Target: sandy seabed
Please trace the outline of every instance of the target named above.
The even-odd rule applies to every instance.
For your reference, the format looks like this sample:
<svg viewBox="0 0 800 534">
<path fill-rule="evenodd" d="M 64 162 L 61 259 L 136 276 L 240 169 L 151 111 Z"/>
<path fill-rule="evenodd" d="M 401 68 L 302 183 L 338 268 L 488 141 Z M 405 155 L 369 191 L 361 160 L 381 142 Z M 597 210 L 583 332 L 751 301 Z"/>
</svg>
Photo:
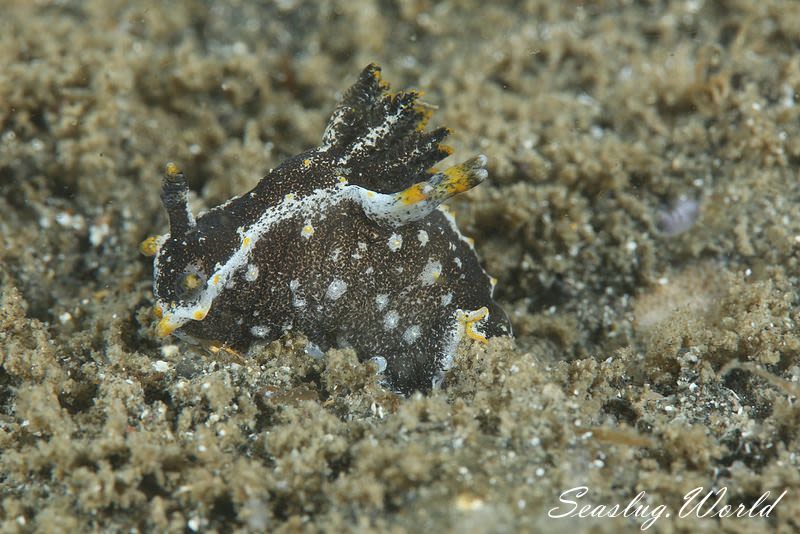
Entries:
<svg viewBox="0 0 800 534">
<path fill-rule="evenodd" d="M 788 1 L 484 2 L 477 1 L 283 2 L 3 2 L 0 32 L 0 528 L 4 531 L 322 531 L 637 532 L 646 518 L 548 518 L 563 491 L 584 485 L 590 490 L 580 504 L 625 505 L 644 491 L 642 504 L 667 510 L 648 530 L 659 532 L 796 532 L 800 527 L 800 350 L 798 296 L 800 245 L 800 3 Z M 208 208 L 248 189 L 272 166 L 317 143 L 340 93 L 373 60 L 395 88 L 417 87 L 439 108 L 431 124 L 452 126 L 456 160 L 481 152 L 489 157 L 490 181 L 450 202 L 463 232 L 472 237 L 515 329 L 517 339 L 463 344 L 442 389 L 425 396 L 399 397 L 379 386 L 374 366 L 346 350 L 311 359 L 300 333 L 251 350 L 243 360 L 154 336 L 151 261 L 136 252 L 140 240 L 167 230 L 158 190 L 164 163 L 178 161 L 189 177 L 194 209 Z M 686 493 L 697 487 L 727 490 L 719 503 L 765 511 L 760 495 L 786 493 L 765 518 L 678 517 Z"/>
</svg>

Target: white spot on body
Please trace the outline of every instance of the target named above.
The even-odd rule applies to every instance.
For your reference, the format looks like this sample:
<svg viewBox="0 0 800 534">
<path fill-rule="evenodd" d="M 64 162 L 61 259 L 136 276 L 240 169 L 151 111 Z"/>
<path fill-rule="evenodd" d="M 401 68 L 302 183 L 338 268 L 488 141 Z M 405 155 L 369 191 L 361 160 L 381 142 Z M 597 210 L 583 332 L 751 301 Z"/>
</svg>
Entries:
<svg viewBox="0 0 800 534">
<path fill-rule="evenodd" d="M 258 266 L 254 264 L 248 264 L 248 266 L 244 276 L 245 280 L 249 282 L 254 282 L 258 278 L 259 272 Z"/>
<path fill-rule="evenodd" d="M 298 290 L 300 287 L 300 283 L 298 279 L 294 279 L 290 281 L 289 286 L 292 293 L 292 306 L 296 308 L 304 308 L 307 303 L 304 297 Z"/>
<path fill-rule="evenodd" d="M 438 280 L 441 275 L 442 269 L 442 265 L 439 261 L 433 260 L 429 260 L 419 275 L 419 279 L 423 286 L 429 286 L 434 284 Z"/>
<path fill-rule="evenodd" d="M 346 292 L 347 288 L 347 283 L 342 280 L 337 278 L 332 281 L 329 285 L 326 292 L 326 297 L 331 300 L 337 300 Z"/>
<path fill-rule="evenodd" d="M 375 299 L 376 304 L 378 311 L 383 311 L 387 306 L 389 301 L 388 294 L 383 293 L 377 295 Z"/>
<path fill-rule="evenodd" d="M 386 331 L 392 330 L 397 327 L 399 319 L 399 314 L 393 310 L 389 312 L 384 316 L 383 326 Z"/>
<path fill-rule="evenodd" d="M 385 370 L 387 366 L 387 362 L 385 358 L 381 356 L 375 356 L 369 359 L 374 362 L 377 366 L 377 373 L 381 373 Z"/>
<path fill-rule="evenodd" d="M 429 237 L 428 233 L 424 230 L 419 230 L 417 237 L 420 243 L 423 247 L 428 243 L 429 239 Z"/>
<path fill-rule="evenodd" d="M 462 262 L 460 258 L 456 257 L 454 258 L 454 262 L 458 268 L 461 268 L 462 266 Z"/>
<path fill-rule="evenodd" d="M 265 338 L 269 336 L 270 329 L 266 326 L 262 325 L 255 325 L 250 328 L 250 332 L 254 337 L 261 338 Z"/>
<path fill-rule="evenodd" d="M 393 252 L 397 252 L 402 246 L 402 238 L 399 234 L 393 233 L 389 238 L 387 244 L 389 249 Z"/>
<path fill-rule="evenodd" d="M 332 261 L 336 262 L 339 258 L 341 253 L 341 248 L 337 247 L 331 252 L 331 253 L 330 257 Z"/>
<path fill-rule="evenodd" d="M 412 325 L 404 331 L 403 336 L 403 341 L 407 344 L 412 345 L 421 335 L 421 329 L 419 325 Z"/>
<path fill-rule="evenodd" d="M 442 306 L 446 306 L 450 304 L 451 303 L 453 298 L 453 294 L 451 293 L 447 293 L 441 297 L 441 304 Z"/>
</svg>

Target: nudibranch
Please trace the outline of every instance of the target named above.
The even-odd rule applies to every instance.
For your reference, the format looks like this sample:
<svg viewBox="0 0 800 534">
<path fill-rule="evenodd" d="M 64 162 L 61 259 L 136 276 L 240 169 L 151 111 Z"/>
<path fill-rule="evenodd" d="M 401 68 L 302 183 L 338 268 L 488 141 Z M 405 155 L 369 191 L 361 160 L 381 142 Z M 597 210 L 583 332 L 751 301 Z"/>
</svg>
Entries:
<svg viewBox="0 0 800 534">
<path fill-rule="evenodd" d="M 144 240 L 141 251 L 154 257 L 154 288 L 158 335 L 208 341 L 237 350 L 246 350 L 255 340 L 273 341 L 290 330 L 303 333 L 318 350 L 352 347 L 363 361 L 372 358 L 381 363 L 386 384 L 399 392 L 426 391 L 440 382 L 451 364 L 460 340 L 466 336 L 483 343 L 490 336 L 511 335 L 511 326 L 503 310 L 492 298 L 495 281 L 483 271 L 470 239 L 463 236 L 441 202 L 486 180 L 486 157 L 481 155 L 440 171 L 433 167 L 453 151 L 441 142 L 450 132 L 445 128 L 424 131 L 433 108 L 421 102 L 417 91 L 390 92 L 377 65 L 368 65 L 335 109 L 324 132 L 321 145 L 289 159 L 270 172 L 250 191 L 195 218 L 187 204 L 188 185 L 182 172 L 172 163 L 167 165 L 160 195 L 169 220 L 169 234 Z"/>
</svg>

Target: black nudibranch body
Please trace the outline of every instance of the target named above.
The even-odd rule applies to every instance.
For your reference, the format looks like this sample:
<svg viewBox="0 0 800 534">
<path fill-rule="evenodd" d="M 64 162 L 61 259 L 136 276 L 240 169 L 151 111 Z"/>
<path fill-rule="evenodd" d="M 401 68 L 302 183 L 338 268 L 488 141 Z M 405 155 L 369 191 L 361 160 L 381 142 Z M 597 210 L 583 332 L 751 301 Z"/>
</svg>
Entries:
<svg viewBox="0 0 800 534">
<path fill-rule="evenodd" d="M 188 185 L 175 164 L 167 165 L 161 196 L 169 218 L 170 234 L 145 241 L 141 249 L 154 256 L 154 287 L 159 335 L 204 339 L 243 351 L 256 340 L 273 341 L 289 330 L 300 331 L 322 350 L 334 347 L 352 347 L 362 360 L 378 357 L 386 360 L 385 377 L 389 386 L 403 392 L 426 391 L 442 380 L 464 335 L 484 343 L 487 337 L 512 334 L 509 320 L 492 298 L 495 281 L 482 270 L 470 240 L 460 233 L 454 220 L 440 203 L 477 185 L 487 177 L 484 155 L 438 172 L 433 166 L 452 152 L 440 142 L 449 134 L 447 128 L 423 131 L 432 109 L 419 101 L 417 91 L 390 93 L 376 65 L 369 65 L 335 109 L 319 146 L 288 160 L 265 176 L 251 191 L 194 218 L 187 204 Z"/>
</svg>

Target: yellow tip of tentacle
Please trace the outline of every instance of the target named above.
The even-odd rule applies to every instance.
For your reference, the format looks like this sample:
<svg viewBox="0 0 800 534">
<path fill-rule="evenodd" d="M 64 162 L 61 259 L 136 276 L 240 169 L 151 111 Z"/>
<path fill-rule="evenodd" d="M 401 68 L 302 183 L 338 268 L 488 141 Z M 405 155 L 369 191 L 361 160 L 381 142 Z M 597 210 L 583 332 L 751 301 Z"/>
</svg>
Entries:
<svg viewBox="0 0 800 534">
<path fill-rule="evenodd" d="M 151 257 L 156 255 L 158 251 L 159 240 L 160 236 L 151 236 L 144 240 L 139 244 L 139 251 L 142 255 L 146 256 Z"/>
<path fill-rule="evenodd" d="M 486 344 L 488 342 L 486 337 L 475 329 L 475 324 L 488 317 L 489 313 L 488 308 L 484 306 L 475 311 L 467 312 L 461 312 L 459 316 L 459 321 L 463 324 L 466 335 L 472 339 Z"/>
<path fill-rule="evenodd" d="M 156 332 L 159 337 L 166 337 L 172 334 L 178 327 L 178 325 L 172 322 L 170 316 L 166 315 L 159 321 L 156 328 Z"/>
<path fill-rule="evenodd" d="M 414 110 L 419 114 L 420 118 L 417 123 L 416 130 L 420 132 L 424 130 L 433 114 L 435 109 L 435 107 L 425 103 L 421 102 L 417 102 L 414 107 Z M 422 96 L 423 92 L 418 92 L 416 96 Z"/>
<path fill-rule="evenodd" d="M 390 86 L 385 80 L 383 80 L 380 68 L 378 65 L 374 65 L 374 69 L 372 72 L 373 76 L 382 90 L 388 90 Z"/>
</svg>

